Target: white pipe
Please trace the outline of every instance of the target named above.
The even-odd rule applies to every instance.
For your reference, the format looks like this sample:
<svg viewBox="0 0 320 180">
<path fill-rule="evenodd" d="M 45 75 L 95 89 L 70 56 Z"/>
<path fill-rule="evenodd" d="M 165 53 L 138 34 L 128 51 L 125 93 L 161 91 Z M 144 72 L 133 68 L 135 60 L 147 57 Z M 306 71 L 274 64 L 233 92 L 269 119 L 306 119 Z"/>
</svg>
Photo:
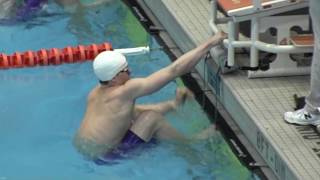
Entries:
<svg viewBox="0 0 320 180">
<path fill-rule="evenodd" d="M 275 53 L 298 53 L 311 52 L 313 51 L 313 47 L 311 46 L 301 47 L 297 47 L 293 45 L 283 45 L 269 44 L 264 42 L 258 41 L 254 42 L 247 40 L 249 41 L 234 41 L 231 43 L 233 47 L 238 48 L 245 47 L 249 47 L 254 46 L 258 49 L 261 50 L 268 52 Z M 210 21 L 209 24 L 213 32 L 216 33 L 219 31 L 216 25 L 214 25 L 213 21 Z M 228 39 L 225 39 L 223 42 L 224 46 L 227 47 L 228 47 L 229 43 L 230 43 Z"/>
<path fill-rule="evenodd" d="M 210 19 L 212 20 L 209 20 L 209 25 L 214 34 L 218 32 L 219 32 L 219 30 L 215 24 L 214 21 L 214 19 Z"/>
<path fill-rule="evenodd" d="M 233 43 L 232 41 L 232 46 L 236 48 L 244 48 L 245 47 L 250 48 L 252 46 L 252 42 L 250 41 L 234 41 Z M 230 42 L 227 40 L 225 41 L 224 39 L 224 43 L 228 44 Z"/>
<path fill-rule="evenodd" d="M 217 16 L 217 4 L 216 0 L 213 0 L 209 3 L 211 3 L 212 7 L 211 15 L 213 23 L 214 22 L 216 22 Z"/>
<path fill-rule="evenodd" d="M 147 45 L 146 47 L 142 47 L 130 48 L 119 49 L 115 49 L 112 51 L 116 51 L 128 56 L 134 55 L 138 55 L 145 54 L 150 52 L 150 49 Z"/>
<path fill-rule="evenodd" d="M 228 46 L 228 50 L 227 65 L 230 66 L 234 66 L 235 58 L 235 51 L 233 45 L 232 47 L 232 42 L 236 41 L 235 40 L 235 26 L 234 22 L 230 21 L 228 23 L 229 33 L 228 38 L 229 42 L 230 42 Z"/>
<path fill-rule="evenodd" d="M 251 41 L 253 45 L 256 41 L 259 41 L 259 19 L 257 17 L 253 17 L 251 21 Z M 258 67 L 259 52 L 256 46 L 251 46 L 250 51 L 250 67 Z"/>
<path fill-rule="evenodd" d="M 283 45 L 269 44 L 264 42 L 258 41 L 254 42 L 248 41 L 235 41 L 231 43 L 233 47 L 237 48 L 241 48 L 245 47 L 248 48 L 252 46 L 254 46 L 258 49 L 264 51 L 272 53 L 300 53 L 313 52 L 313 47 L 311 46 L 301 47 L 297 47 L 293 45 Z M 226 38 L 223 43 L 226 47 L 228 46 L 229 42 Z"/>
<path fill-rule="evenodd" d="M 313 51 L 313 47 L 312 46 L 308 47 L 297 47 L 293 45 L 281 45 L 269 44 L 259 41 L 257 41 L 252 44 L 260 50 L 269 52 L 274 53 L 300 53 L 311 52 Z"/>
</svg>

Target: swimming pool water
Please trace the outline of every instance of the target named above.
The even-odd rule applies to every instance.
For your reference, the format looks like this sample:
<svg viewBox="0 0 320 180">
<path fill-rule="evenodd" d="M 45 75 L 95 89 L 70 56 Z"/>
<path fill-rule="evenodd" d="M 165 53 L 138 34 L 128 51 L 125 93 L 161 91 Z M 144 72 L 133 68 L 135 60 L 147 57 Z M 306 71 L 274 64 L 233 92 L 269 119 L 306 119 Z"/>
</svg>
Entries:
<svg viewBox="0 0 320 180">
<path fill-rule="evenodd" d="M 97 83 L 91 67 L 91 62 L 44 67 L 4 70 L 0 70 L 0 180 L 40 179 L 53 180 L 59 179 L 96 180 L 102 179 L 119 180 L 135 180 L 152 179 L 156 180 L 179 179 L 187 180 L 196 179 L 254 179 L 253 174 L 240 164 L 218 131 L 215 137 L 205 141 L 200 141 L 189 146 L 181 146 L 165 143 L 161 143 L 153 148 L 136 154 L 136 155 L 111 166 L 98 166 L 82 158 L 72 146 L 72 139 L 74 134 L 79 126 L 85 110 L 86 97 L 88 93 Z M 156 41 L 145 32 L 125 5 L 121 1 L 115 0 L 95 8 L 85 9 L 76 14 L 67 14 L 57 5 L 50 3 L 46 9 L 30 20 L 13 25 L 0 25 L 0 52 L 10 54 L 16 51 L 37 50 L 42 48 L 63 47 L 71 45 L 111 42 L 114 48 L 122 48 L 149 45 L 154 48 L 159 47 Z M 193 134 L 200 131 L 209 124 L 209 120 L 201 108 L 195 101 L 188 103 L 176 113 L 171 113 L 167 117 L 172 124 L 186 135 Z M 150 54 L 128 57 L 133 76 L 145 76 L 170 63 L 169 57 L 162 51 L 154 51 Z M 151 103 L 173 98 L 177 84 L 173 82 L 166 86 L 159 92 L 153 94 L 149 97 L 140 98 L 137 103 Z"/>
</svg>

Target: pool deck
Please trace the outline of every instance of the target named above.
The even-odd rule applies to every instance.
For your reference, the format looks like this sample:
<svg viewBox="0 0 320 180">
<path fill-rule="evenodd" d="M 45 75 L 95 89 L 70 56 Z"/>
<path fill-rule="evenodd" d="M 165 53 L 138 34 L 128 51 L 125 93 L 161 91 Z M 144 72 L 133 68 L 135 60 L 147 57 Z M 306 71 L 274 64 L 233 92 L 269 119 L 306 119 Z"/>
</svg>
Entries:
<svg viewBox="0 0 320 180">
<path fill-rule="evenodd" d="M 235 129 L 240 129 L 237 133 L 242 141 L 249 149 L 256 162 L 269 179 L 279 179 L 288 180 L 301 179 L 305 180 L 310 179 L 320 179 L 320 137 L 314 128 L 308 127 L 290 125 L 284 122 L 283 117 L 283 113 L 293 109 L 295 105 L 293 98 L 293 94 L 300 96 L 307 95 L 309 88 L 309 76 L 304 76 L 248 79 L 246 72 L 242 71 L 238 71 L 228 74 L 220 74 L 221 82 L 217 84 L 215 63 L 210 59 L 207 63 L 203 60 L 196 68 L 203 80 L 198 81 L 207 85 L 213 92 L 219 87 L 219 93 L 213 94 L 211 99 L 215 105 L 215 97 L 219 98 L 218 109 L 223 116 L 233 125 Z M 152 12 L 153 15 L 161 25 L 174 41 L 173 46 L 178 46 L 181 51 L 186 52 L 202 42 L 211 34 L 209 27 L 209 23 L 211 7 L 209 0 L 137 0 L 146 11 Z"/>
</svg>

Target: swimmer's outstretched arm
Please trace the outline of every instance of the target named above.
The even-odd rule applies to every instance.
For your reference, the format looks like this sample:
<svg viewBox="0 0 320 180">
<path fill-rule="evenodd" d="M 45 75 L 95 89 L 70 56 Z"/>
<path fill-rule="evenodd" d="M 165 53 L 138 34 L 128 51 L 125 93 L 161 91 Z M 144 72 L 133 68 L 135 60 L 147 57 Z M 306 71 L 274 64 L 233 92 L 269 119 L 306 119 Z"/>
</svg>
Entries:
<svg viewBox="0 0 320 180">
<path fill-rule="evenodd" d="M 151 94 L 157 91 L 174 79 L 190 71 L 212 47 L 217 45 L 221 43 L 227 36 L 224 32 L 218 32 L 213 36 L 203 43 L 181 56 L 175 61 L 169 65 L 153 73 L 147 77 L 143 78 L 134 78 L 127 81 L 122 88 L 124 93 L 122 93 L 126 95 L 124 98 L 133 100 L 140 97 Z"/>
</svg>

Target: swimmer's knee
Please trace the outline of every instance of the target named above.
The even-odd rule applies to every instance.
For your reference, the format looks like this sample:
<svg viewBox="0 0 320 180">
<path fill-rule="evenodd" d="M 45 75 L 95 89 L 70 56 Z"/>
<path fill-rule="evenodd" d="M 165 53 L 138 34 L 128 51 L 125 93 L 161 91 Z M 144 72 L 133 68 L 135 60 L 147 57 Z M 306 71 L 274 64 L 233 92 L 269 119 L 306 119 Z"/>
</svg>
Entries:
<svg viewBox="0 0 320 180">
<path fill-rule="evenodd" d="M 161 114 L 155 111 L 149 110 L 142 112 L 135 121 L 131 127 L 130 130 L 133 132 L 146 142 L 150 140 L 157 131 L 161 125 L 161 123 L 163 118 Z"/>
</svg>

